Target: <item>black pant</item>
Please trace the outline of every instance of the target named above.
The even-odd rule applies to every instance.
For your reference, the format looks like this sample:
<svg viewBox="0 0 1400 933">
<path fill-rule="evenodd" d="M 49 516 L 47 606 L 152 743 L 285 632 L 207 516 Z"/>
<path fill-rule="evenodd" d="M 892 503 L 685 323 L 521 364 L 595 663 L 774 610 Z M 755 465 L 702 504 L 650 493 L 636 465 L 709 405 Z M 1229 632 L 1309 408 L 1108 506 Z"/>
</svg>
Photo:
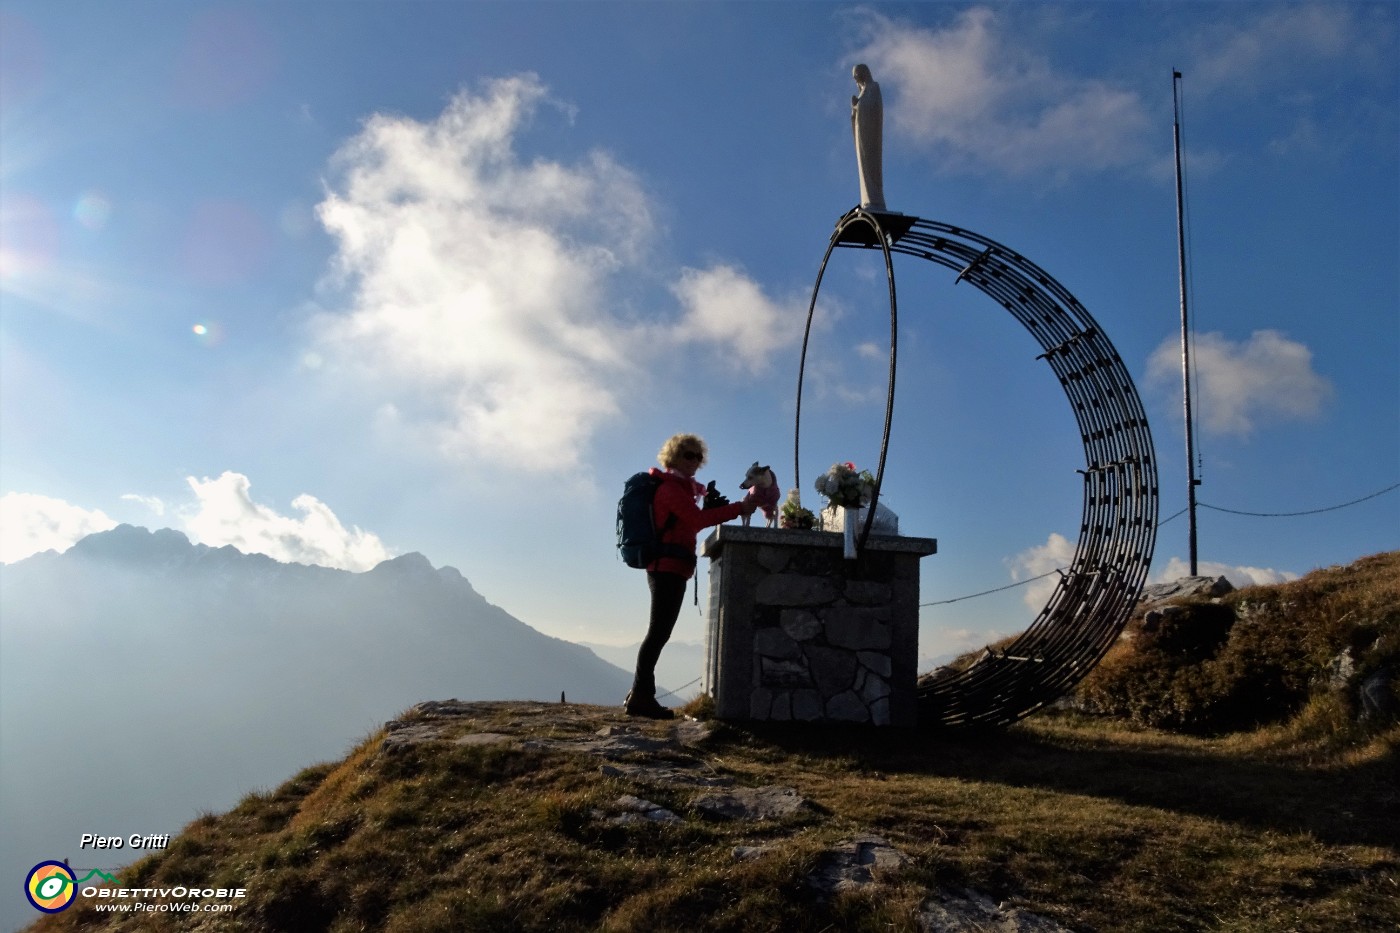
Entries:
<svg viewBox="0 0 1400 933">
<path fill-rule="evenodd" d="M 649 624 L 648 630 L 639 650 L 632 694 L 633 698 L 652 698 L 655 694 L 655 667 L 664 646 L 670 638 L 684 601 L 687 581 L 682 575 L 665 572 L 648 572 L 647 576 L 651 597 Z"/>
</svg>

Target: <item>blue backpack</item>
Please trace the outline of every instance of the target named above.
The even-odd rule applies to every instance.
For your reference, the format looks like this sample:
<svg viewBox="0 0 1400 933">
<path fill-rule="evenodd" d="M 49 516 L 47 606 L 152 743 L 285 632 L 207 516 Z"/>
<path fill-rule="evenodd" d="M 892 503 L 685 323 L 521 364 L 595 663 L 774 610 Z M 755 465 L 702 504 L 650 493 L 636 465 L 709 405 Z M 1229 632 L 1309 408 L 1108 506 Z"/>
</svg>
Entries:
<svg viewBox="0 0 1400 933">
<path fill-rule="evenodd" d="M 682 545 L 662 541 L 663 536 L 674 527 L 677 518 L 675 514 L 670 515 L 661 529 L 656 528 L 654 512 L 654 498 L 663 479 L 644 471 L 633 475 L 624 483 L 624 490 L 617 507 L 617 546 L 622 559 L 631 568 L 644 569 L 663 556 L 690 562 L 695 560 L 694 552 Z"/>
</svg>

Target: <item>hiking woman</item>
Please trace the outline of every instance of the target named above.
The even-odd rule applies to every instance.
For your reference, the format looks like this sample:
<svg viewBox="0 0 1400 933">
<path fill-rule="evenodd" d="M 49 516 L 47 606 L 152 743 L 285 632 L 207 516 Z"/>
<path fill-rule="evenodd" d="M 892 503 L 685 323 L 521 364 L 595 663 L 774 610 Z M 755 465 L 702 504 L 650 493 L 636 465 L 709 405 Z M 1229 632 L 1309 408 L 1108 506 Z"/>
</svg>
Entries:
<svg viewBox="0 0 1400 933">
<path fill-rule="evenodd" d="M 697 502 L 707 491 L 694 477 L 706 460 L 707 450 L 703 440 L 692 434 L 678 434 L 665 441 L 657 457 L 664 471 L 653 468 L 648 472 L 661 480 L 654 499 L 653 515 L 660 540 L 669 552 L 647 566 L 647 578 L 651 596 L 648 630 L 639 650 L 633 686 L 625 701 L 625 711 L 629 715 L 660 719 L 672 719 L 674 714 L 655 699 L 655 667 L 663 647 L 670 638 L 683 604 L 687 582 L 695 572 L 697 560 L 695 553 L 698 531 L 744 515 L 751 515 L 758 503 L 750 497 L 736 503 L 702 508 Z"/>
</svg>

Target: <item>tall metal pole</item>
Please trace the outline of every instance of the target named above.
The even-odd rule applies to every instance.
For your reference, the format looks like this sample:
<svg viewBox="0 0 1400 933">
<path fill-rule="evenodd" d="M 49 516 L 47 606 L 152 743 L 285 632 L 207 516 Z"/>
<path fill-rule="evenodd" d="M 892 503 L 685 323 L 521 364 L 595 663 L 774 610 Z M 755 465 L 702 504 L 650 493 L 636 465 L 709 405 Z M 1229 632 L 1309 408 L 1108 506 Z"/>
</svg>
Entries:
<svg viewBox="0 0 1400 933">
<path fill-rule="evenodd" d="M 1176 172 L 1176 190 L 1182 338 L 1181 342 L 1186 454 L 1188 473 L 1189 562 L 1191 575 L 1196 576 L 1198 572 L 1196 502 L 1196 488 L 1200 483 L 1195 474 L 1195 458 L 1190 378 L 1190 348 L 1187 297 L 1187 262 L 1186 258 L 1184 204 L 1178 87 L 1183 74 L 1173 70 L 1174 140 Z"/>
</svg>

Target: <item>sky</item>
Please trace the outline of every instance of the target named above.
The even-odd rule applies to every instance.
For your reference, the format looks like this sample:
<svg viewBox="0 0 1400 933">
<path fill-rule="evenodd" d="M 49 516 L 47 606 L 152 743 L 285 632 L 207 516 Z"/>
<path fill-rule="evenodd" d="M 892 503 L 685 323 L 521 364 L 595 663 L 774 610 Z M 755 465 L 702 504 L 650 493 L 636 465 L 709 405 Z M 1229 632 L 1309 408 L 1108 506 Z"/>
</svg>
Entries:
<svg viewBox="0 0 1400 933">
<path fill-rule="evenodd" d="M 1180 71 L 1202 572 L 1267 583 L 1400 546 L 1400 7 L 1393 3 L 801 3 L 95 2 L 2 0 L 0 37 L 0 562 L 12 562 L 120 523 L 179 529 L 197 542 L 356 571 L 412 550 L 460 570 L 486 598 L 548 635 L 625 645 L 645 632 L 646 581 L 616 558 L 613 516 L 622 485 L 676 431 L 703 435 L 712 455 L 700 474 L 732 496 L 755 459 L 793 485 L 796 372 L 813 281 L 835 223 L 860 197 L 848 112 L 854 63 L 866 62 L 884 91 L 886 199 L 893 210 L 974 230 L 1039 263 L 1086 306 L 1121 354 L 1144 400 L 1160 462 L 1161 516 L 1152 580 L 1186 573 L 1187 535 L 1173 127 L 1173 69 Z M 1022 629 L 1034 619 L 1078 538 L 1083 454 L 1068 404 L 1030 336 L 995 303 L 929 264 L 896 257 L 900 307 L 896 401 L 882 498 L 906 533 L 939 539 L 923 566 L 920 655 L 946 655 Z M 871 254 L 833 256 L 814 316 L 798 463 L 804 504 L 817 505 L 813 479 L 838 459 L 873 468 L 879 453 L 890 333 L 882 268 Z M 702 640 L 703 619 L 687 605 L 675 638 Z"/>
</svg>

